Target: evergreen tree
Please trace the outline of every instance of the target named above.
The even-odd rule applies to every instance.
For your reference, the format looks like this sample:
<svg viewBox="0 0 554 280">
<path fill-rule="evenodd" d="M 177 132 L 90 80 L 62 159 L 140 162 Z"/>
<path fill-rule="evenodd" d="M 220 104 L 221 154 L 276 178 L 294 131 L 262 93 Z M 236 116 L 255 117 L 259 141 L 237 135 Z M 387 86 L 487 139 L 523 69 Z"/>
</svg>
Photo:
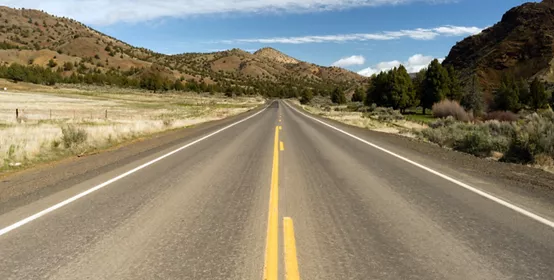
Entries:
<svg viewBox="0 0 554 280">
<path fill-rule="evenodd" d="M 52 68 L 57 66 L 57 63 L 52 59 L 50 59 L 48 63 L 48 66 Z"/>
<path fill-rule="evenodd" d="M 476 74 L 474 74 L 471 79 L 468 89 L 463 96 L 460 104 L 467 110 L 471 110 L 476 117 L 482 115 L 485 109 L 485 104 L 483 98 L 483 93 L 480 88 L 478 78 Z"/>
<path fill-rule="evenodd" d="M 421 70 L 420 70 L 412 81 L 414 88 L 415 94 L 415 98 L 413 106 L 417 106 L 419 105 L 423 95 L 424 87 L 424 83 L 426 75 L 427 70 L 426 68 Z"/>
<path fill-rule="evenodd" d="M 185 87 L 188 90 L 194 92 L 199 92 L 199 86 L 195 79 L 191 79 L 187 81 Z"/>
<path fill-rule="evenodd" d="M 392 83 L 393 75 L 392 70 L 388 72 L 381 72 L 377 75 L 373 75 L 371 79 L 371 85 L 368 90 L 366 99 L 365 104 L 368 106 L 374 103 L 378 106 L 383 107 L 390 107 L 389 94 L 392 90 Z"/>
<path fill-rule="evenodd" d="M 536 110 L 546 108 L 548 105 L 549 96 L 545 89 L 544 84 L 537 79 L 539 78 L 535 78 L 532 82 L 530 86 L 529 103 L 532 109 Z"/>
<path fill-rule="evenodd" d="M 21 65 L 15 63 L 9 66 L 6 72 L 6 74 L 7 78 L 12 80 L 17 83 L 17 82 L 24 81 L 26 77 L 24 67 Z"/>
<path fill-rule="evenodd" d="M 423 108 L 424 115 L 426 109 L 431 109 L 434 104 L 442 100 L 446 97 L 449 92 L 449 82 L 448 73 L 442 66 L 436 58 L 430 64 L 427 70 L 424 82 L 422 95 L 421 98 L 421 105 Z"/>
<path fill-rule="evenodd" d="M 353 102 L 364 102 L 364 96 L 363 89 L 360 87 L 358 87 L 356 88 L 351 100 Z"/>
<path fill-rule="evenodd" d="M 527 82 L 522 78 L 520 78 L 516 83 L 515 81 L 515 86 L 517 90 L 520 104 L 523 105 L 521 106 L 526 105 L 530 106 L 531 104 L 530 105 L 531 100 L 529 87 Z"/>
<path fill-rule="evenodd" d="M 451 100 L 461 101 L 462 95 L 463 95 L 461 83 L 460 83 L 457 71 L 456 71 L 452 65 L 450 65 L 445 69 L 447 69 L 449 85 L 448 84 L 449 89 L 447 93 L 446 92 L 446 97 Z"/>
<path fill-rule="evenodd" d="M 159 90 L 162 90 L 164 86 L 164 82 L 162 78 L 158 73 L 154 72 L 151 72 L 144 74 L 140 81 L 140 87 L 146 89 L 151 90 L 155 92 Z"/>
<path fill-rule="evenodd" d="M 411 79 L 406 69 L 403 65 L 400 65 L 399 68 L 396 68 L 391 71 L 392 77 L 391 81 L 392 85 L 390 86 L 391 90 L 389 93 L 390 107 L 401 110 L 401 112 L 410 107 L 414 104 L 415 97 L 415 93 Z"/>
<path fill-rule="evenodd" d="M 177 91 L 182 91 L 186 88 L 185 87 L 182 82 L 178 79 L 174 82 L 173 88 Z"/>
<path fill-rule="evenodd" d="M 233 90 L 231 86 L 230 86 L 226 88 L 225 91 L 225 96 L 228 97 L 233 97 Z"/>
<path fill-rule="evenodd" d="M 342 104 L 346 103 L 346 97 L 343 91 L 336 87 L 332 93 L 331 96 L 331 101 L 334 103 L 338 104 Z"/>
<path fill-rule="evenodd" d="M 302 91 L 301 98 L 300 100 L 301 104 L 308 104 L 313 98 L 313 94 L 311 89 L 307 88 Z"/>
<path fill-rule="evenodd" d="M 496 110 L 500 110 L 516 112 L 520 109 L 520 106 L 517 88 L 513 84 L 508 81 L 504 81 L 496 91 L 494 97 L 494 101 Z"/>
<path fill-rule="evenodd" d="M 65 64 L 64 62 L 63 69 L 65 71 L 69 71 L 73 70 L 74 65 L 72 65 L 74 64 L 70 62 L 66 62 Z"/>
</svg>

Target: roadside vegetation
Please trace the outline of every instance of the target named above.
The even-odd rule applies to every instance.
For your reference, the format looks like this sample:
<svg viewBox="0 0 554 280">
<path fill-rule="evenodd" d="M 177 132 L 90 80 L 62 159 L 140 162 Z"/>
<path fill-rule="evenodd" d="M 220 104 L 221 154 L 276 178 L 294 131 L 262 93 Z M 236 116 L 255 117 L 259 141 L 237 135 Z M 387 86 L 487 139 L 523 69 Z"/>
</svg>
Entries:
<svg viewBox="0 0 554 280">
<path fill-rule="evenodd" d="M 551 108 L 554 107 L 554 99 L 541 80 L 534 79 L 530 82 L 507 75 L 503 77 L 501 85 L 492 94 L 491 100 L 486 100 L 475 75 L 465 86 L 460 83 L 457 72 L 451 67 L 444 67 L 436 60 L 412 78 L 403 66 L 373 76 L 369 87 L 365 89 L 355 89 L 348 103 L 345 92 L 333 92 L 330 99 L 314 98 L 304 95 L 300 100 L 303 107 L 310 112 L 353 125 L 379 131 L 399 134 L 434 143 L 443 147 L 485 158 L 489 158 L 505 162 L 534 165 L 554 172 L 554 114 Z"/>
<path fill-rule="evenodd" d="M 162 95 L 132 90 L 110 89 L 105 87 L 87 89 L 63 88 L 54 93 L 0 92 L 0 172 L 23 168 L 42 162 L 54 160 L 73 155 L 84 155 L 132 140 L 168 130 L 186 127 L 208 121 L 220 119 L 247 111 L 263 103 L 264 99 L 260 97 L 227 98 L 221 95 L 168 92 Z M 16 118 L 16 108 L 19 113 Z"/>
</svg>

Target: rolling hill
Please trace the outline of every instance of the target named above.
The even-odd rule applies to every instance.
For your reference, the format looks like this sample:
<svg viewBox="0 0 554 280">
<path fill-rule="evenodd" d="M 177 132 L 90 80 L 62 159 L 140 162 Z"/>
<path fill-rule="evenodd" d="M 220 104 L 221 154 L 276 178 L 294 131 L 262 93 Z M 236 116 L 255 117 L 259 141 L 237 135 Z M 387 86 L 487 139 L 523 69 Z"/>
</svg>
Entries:
<svg viewBox="0 0 554 280">
<path fill-rule="evenodd" d="M 325 67 L 298 60 L 271 48 L 264 48 L 252 53 L 237 49 L 211 53 L 186 53 L 175 55 L 160 54 L 144 48 L 135 47 L 93 29 L 75 20 L 51 15 L 41 11 L 28 9 L 16 9 L 0 6 L 0 62 L 6 65 L 17 63 L 23 65 L 37 65 L 48 68 L 59 73 L 65 77 L 90 73 L 119 73 L 126 76 L 139 79 L 148 73 L 154 73 L 162 76 L 167 80 L 194 81 L 223 86 L 254 87 L 260 93 L 275 85 L 299 85 L 321 90 L 336 86 L 348 88 L 363 82 L 364 78 L 356 73 L 338 67 Z"/>
</svg>

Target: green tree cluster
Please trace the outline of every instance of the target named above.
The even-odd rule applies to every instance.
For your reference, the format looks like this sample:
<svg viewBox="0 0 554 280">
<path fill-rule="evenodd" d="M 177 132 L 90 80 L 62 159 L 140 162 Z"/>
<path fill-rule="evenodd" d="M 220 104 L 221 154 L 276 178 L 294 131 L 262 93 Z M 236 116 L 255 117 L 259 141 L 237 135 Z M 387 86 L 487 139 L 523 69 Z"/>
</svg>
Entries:
<svg viewBox="0 0 554 280">
<path fill-rule="evenodd" d="M 391 70 L 374 75 L 371 80 L 371 84 L 365 102 L 367 106 L 374 103 L 378 106 L 385 107 L 391 107 L 396 110 L 403 112 L 407 109 L 417 106 L 422 106 L 424 114 L 426 109 L 432 108 L 433 104 L 447 98 L 451 100 L 460 101 L 464 96 L 461 83 L 459 79 L 458 74 L 452 66 L 443 67 L 436 58 L 429 64 L 428 68 L 416 73 L 414 78 L 412 79 L 403 64 Z"/>
<path fill-rule="evenodd" d="M 536 77 L 532 82 L 530 86 L 529 93 L 529 97 L 527 101 L 527 103 L 531 108 L 535 110 L 547 108 L 548 106 L 548 102 L 550 98 L 549 94 L 545 89 L 544 83 L 540 82 Z"/>
<path fill-rule="evenodd" d="M 0 49 L 6 50 L 7 49 L 20 49 L 20 47 L 16 45 L 12 44 L 8 43 L 10 42 L 2 41 L 4 42 L 0 42 Z"/>
<path fill-rule="evenodd" d="M 351 100 L 353 102 L 364 102 L 365 99 L 364 94 L 363 88 L 359 87 L 356 88 Z"/>
<path fill-rule="evenodd" d="M 301 99 L 300 100 L 301 104 L 308 104 L 313 98 L 313 93 L 311 89 L 307 88 L 306 88 L 302 91 L 301 95 Z"/>
<path fill-rule="evenodd" d="M 517 112 L 525 107 L 533 110 L 537 110 L 547 108 L 550 96 L 550 93 L 546 91 L 544 84 L 538 78 L 534 78 L 530 85 L 528 86 L 525 80 L 521 79 L 517 80 L 511 75 L 504 75 L 500 85 L 494 92 L 494 109 L 499 110 Z"/>
<path fill-rule="evenodd" d="M 185 74 L 197 76 L 193 79 L 177 79 L 165 74 L 163 66 L 157 65 L 150 68 L 134 68 L 124 71 L 106 66 L 98 67 L 92 66 L 93 58 L 88 57 L 72 64 L 66 63 L 59 65 L 54 60 L 49 64 L 53 68 L 29 65 L 25 66 L 15 64 L 8 66 L 0 66 L 0 77 L 11 79 L 15 81 L 23 81 L 42 84 L 67 83 L 80 84 L 78 83 L 135 88 L 142 88 L 158 92 L 168 90 L 216 93 L 214 92 L 229 92 L 232 96 L 260 94 L 269 97 L 288 98 L 305 96 L 309 88 L 312 96 L 317 95 L 328 97 L 335 89 L 353 88 L 356 83 L 347 81 L 339 82 L 326 79 L 307 78 L 290 74 L 283 74 L 273 79 L 266 77 L 246 77 L 230 73 L 222 73 L 214 75 L 208 71 L 198 78 L 198 74 L 185 72 Z M 345 94 L 341 92 L 338 99 L 341 102 L 346 102 Z M 207 83 L 205 77 L 210 77 L 211 82 Z M 304 100 L 311 99 L 308 94 Z"/>
<path fill-rule="evenodd" d="M 336 104 L 343 104 L 347 102 L 346 97 L 344 91 L 343 91 L 337 87 L 336 87 L 331 94 L 331 101 Z"/>
<path fill-rule="evenodd" d="M 15 82 L 28 82 L 38 84 L 54 85 L 55 83 L 63 80 L 62 76 L 58 73 L 51 71 L 50 69 L 35 65 L 26 66 L 14 63 L 9 66 L 0 66 L 0 77 L 3 78 L 9 79 Z"/>
<path fill-rule="evenodd" d="M 373 77 L 371 86 L 368 91 L 365 103 L 368 105 L 374 103 L 382 107 L 391 107 L 396 110 L 399 109 L 402 111 L 417 104 L 416 93 L 416 89 L 409 74 L 404 66 L 400 65 L 399 67 L 386 72 L 382 72 Z"/>
</svg>

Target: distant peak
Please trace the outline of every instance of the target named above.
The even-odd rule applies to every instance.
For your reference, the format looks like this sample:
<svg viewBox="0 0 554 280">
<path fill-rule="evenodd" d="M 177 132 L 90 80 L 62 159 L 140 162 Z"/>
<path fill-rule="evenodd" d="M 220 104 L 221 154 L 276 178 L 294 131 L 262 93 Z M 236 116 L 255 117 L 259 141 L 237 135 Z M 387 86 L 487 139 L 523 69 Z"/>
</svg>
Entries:
<svg viewBox="0 0 554 280">
<path fill-rule="evenodd" d="M 255 52 L 271 51 L 279 52 L 279 51 L 271 47 L 265 47 L 261 48 Z"/>
<path fill-rule="evenodd" d="M 254 55 L 265 58 L 277 61 L 282 63 L 295 64 L 299 63 L 300 62 L 296 59 L 291 57 L 273 48 L 269 47 L 264 47 L 254 52 Z"/>
</svg>

